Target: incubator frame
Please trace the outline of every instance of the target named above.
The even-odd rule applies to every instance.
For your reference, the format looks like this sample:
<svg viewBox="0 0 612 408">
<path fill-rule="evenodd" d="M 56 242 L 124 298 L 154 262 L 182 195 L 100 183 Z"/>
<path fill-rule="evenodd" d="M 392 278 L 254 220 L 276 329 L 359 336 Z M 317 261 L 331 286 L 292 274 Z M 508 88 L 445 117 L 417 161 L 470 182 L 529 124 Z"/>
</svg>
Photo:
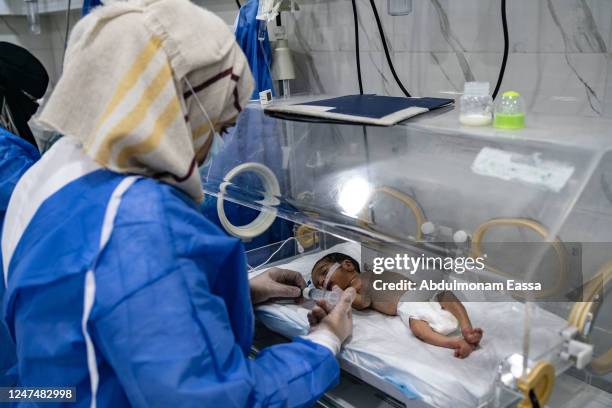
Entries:
<svg viewBox="0 0 612 408">
<path fill-rule="evenodd" d="M 280 134 L 258 132 L 264 143 L 278 143 L 282 156 L 277 165 L 269 156 L 258 164 L 265 165 L 287 191 L 264 195 L 278 200 L 246 199 L 232 194 L 229 183 L 236 176 L 231 173 L 220 183 L 219 192 L 214 189 L 208 193 L 239 204 L 281 217 L 295 223 L 293 239 L 306 250 L 319 251 L 334 240 L 362 242 L 373 247 L 395 245 L 403 249 L 461 255 L 481 256 L 486 234 L 497 226 L 517 226 L 535 233 L 554 250 L 552 259 L 558 259 L 559 273 L 553 292 L 562 287 L 572 267 L 565 242 L 571 242 L 561 230 L 580 197 L 585 195 L 586 183 L 593 178 L 609 148 L 601 147 L 599 139 L 584 137 L 579 145 L 573 145 L 577 130 L 571 127 L 542 138 L 540 130 L 527 129 L 518 137 L 505 137 L 496 132 L 458 133 L 454 127 L 436 119 L 433 128 L 425 121 L 388 128 L 367 127 L 363 139 L 381 140 L 382 144 L 376 146 L 358 142 L 359 131 L 351 139 L 343 130 L 362 129 L 332 125 L 295 123 L 266 118 Z M 574 303 L 568 315 L 560 315 L 568 321 L 568 328 L 576 327 L 575 332 L 559 333 L 558 342 L 547 352 L 533 356 L 528 350 L 526 356 L 534 362 L 513 387 L 501 387 L 499 391 L 508 396 L 499 401 L 529 401 L 529 394 L 534 392 L 540 402 L 545 402 L 556 377 L 587 355 L 592 323 L 601 312 L 601 304 L 594 294 L 609 286 L 612 268 L 607 272 L 603 269 L 584 286 L 585 302 Z M 509 193 L 502 188 L 497 196 L 485 196 L 488 187 L 496 183 L 482 180 L 483 186 L 459 184 L 454 191 L 452 182 L 463 182 L 462 177 L 476 177 L 468 166 L 478 146 L 491 146 L 517 155 L 523 161 L 541 151 L 547 163 L 569 163 L 575 169 L 565 190 L 553 192 L 548 184 L 526 184 L 511 173 L 502 183 L 513 183 Z M 406 206 L 416 223 L 416 230 L 398 236 L 371 219 L 368 210 L 374 198 L 383 195 Z M 354 216 L 335 206 L 333 200 L 338 197 L 338 186 L 353 176 L 363 177 L 371 183 L 365 206 Z M 458 231 L 457 227 L 470 226 L 466 243 L 461 245 L 451 239 L 444 248 L 436 248 L 435 243 L 427 240 L 421 226 L 426 222 L 438 222 L 441 228 Z M 385 381 L 343 361 L 342 369 L 363 380 L 408 406 L 419 405 L 412 401 L 406 401 Z M 612 352 L 609 350 L 594 358 L 588 369 L 597 374 L 612 369 Z M 457 146 L 462 149 L 457 156 L 441 156 L 441 160 L 447 160 L 444 170 L 458 169 L 456 174 L 442 172 L 430 164 L 434 155 L 447 153 Z M 484 198 L 494 204 L 509 196 L 518 198 L 517 206 L 507 205 L 495 215 L 495 206 L 478 207 L 478 199 Z M 343 142 L 339 146 L 350 154 L 341 160 L 325 151 L 330 136 Z M 448 219 L 440 216 L 440 206 L 454 204 L 461 210 L 473 211 L 465 221 L 451 211 Z M 448 201 L 458 197 L 458 201 L 442 204 L 432 201 L 432 193 L 440 191 Z M 244 163 L 232 156 L 230 170 L 238 164 L 257 163 L 262 159 L 249 156 Z M 508 276 L 503 267 L 497 270 L 489 260 L 486 270 L 497 276 Z M 394 158 L 403 154 L 418 160 L 414 164 Z M 527 299 L 533 305 L 549 292 Z M 423 189 L 423 182 L 435 183 L 430 192 Z M 541 203 L 540 207 L 529 208 L 530 203 Z M 392 160 L 393 165 L 379 165 L 387 160 Z M 252 239 L 254 234 L 242 238 Z M 603 264 L 612 265 L 609 259 Z"/>
</svg>

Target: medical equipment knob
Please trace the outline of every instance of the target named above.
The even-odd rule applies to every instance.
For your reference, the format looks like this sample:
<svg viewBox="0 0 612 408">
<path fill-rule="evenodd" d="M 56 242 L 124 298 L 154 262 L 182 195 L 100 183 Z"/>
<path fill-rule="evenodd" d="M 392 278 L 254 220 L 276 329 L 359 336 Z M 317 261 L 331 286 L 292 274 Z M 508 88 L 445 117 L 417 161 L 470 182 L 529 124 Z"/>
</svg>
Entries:
<svg viewBox="0 0 612 408">
<path fill-rule="evenodd" d="M 453 235 L 453 241 L 457 244 L 462 244 L 467 242 L 469 237 L 469 236 L 466 232 L 462 230 L 457 230 Z"/>
<path fill-rule="evenodd" d="M 435 224 L 429 221 L 427 221 L 421 225 L 421 232 L 425 235 L 432 235 L 436 232 L 437 228 Z"/>
</svg>

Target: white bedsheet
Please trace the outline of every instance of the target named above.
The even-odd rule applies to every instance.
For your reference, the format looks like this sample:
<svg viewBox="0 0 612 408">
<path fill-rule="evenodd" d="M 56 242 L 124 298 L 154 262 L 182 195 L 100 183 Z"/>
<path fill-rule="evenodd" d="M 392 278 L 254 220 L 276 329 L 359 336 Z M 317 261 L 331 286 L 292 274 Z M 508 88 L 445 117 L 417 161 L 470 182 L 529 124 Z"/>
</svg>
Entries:
<svg viewBox="0 0 612 408">
<path fill-rule="evenodd" d="M 378 375 L 396 386 L 410 398 L 418 398 L 436 407 L 476 407 L 488 394 L 499 363 L 503 358 L 521 350 L 524 304 L 517 302 L 465 302 L 465 306 L 474 325 L 484 328 L 484 336 L 479 349 L 463 360 L 454 358 L 452 350 L 429 345 L 417 339 L 398 317 L 386 316 L 374 311 L 354 312 L 354 326 L 352 338 L 345 345 L 340 356 Z M 308 330 L 307 314 L 309 309 L 295 305 L 266 304 L 256 308 L 257 315 L 268 328 L 289 337 L 305 334 Z M 543 353 L 558 342 L 558 332 L 567 325 L 562 318 L 538 309 L 533 321 L 532 338 L 538 338 L 537 342 L 532 342 L 532 355 Z M 343 252 L 360 261 L 360 246 L 352 243 L 344 243 L 322 252 L 306 255 L 281 267 L 298 271 L 308 280 L 313 263 L 328 252 Z"/>
</svg>

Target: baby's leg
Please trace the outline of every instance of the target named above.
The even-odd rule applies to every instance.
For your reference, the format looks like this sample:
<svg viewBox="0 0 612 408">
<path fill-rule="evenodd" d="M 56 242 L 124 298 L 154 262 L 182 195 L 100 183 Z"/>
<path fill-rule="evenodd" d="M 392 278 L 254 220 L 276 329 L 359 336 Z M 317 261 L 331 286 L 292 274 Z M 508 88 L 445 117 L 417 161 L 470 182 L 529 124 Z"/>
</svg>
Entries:
<svg viewBox="0 0 612 408">
<path fill-rule="evenodd" d="M 426 343 L 455 350 L 454 357 L 461 358 L 465 358 L 472 352 L 473 346 L 467 343 L 463 338 L 457 337 L 448 337 L 434 331 L 426 321 L 422 320 L 410 319 L 409 324 L 411 330 L 415 336 Z"/>
<path fill-rule="evenodd" d="M 484 332 L 479 328 L 473 328 L 465 307 L 463 305 L 451 291 L 446 291 L 438 295 L 438 300 L 442 308 L 449 311 L 458 321 L 461 329 L 462 334 L 466 341 L 471 344 L 477 346 L 482 338 Z"/>
</svg>

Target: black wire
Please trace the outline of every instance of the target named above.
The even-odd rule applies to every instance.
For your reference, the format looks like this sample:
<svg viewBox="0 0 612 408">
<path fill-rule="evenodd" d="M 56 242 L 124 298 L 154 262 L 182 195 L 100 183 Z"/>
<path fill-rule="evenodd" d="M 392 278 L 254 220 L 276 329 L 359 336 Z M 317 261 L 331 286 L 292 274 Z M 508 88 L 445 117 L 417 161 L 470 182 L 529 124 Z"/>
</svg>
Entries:
<svg viewBox="0 0 612 408">
<path fill-rule="evenodd" d="M 496 86 L 492 95 L 492 98 L 495 99 L 499 91 L 505 72 L 509 49 L 509 37 L 507 20 L 506 11 L 506 0 L 501 0 L 501 11 L 502 23 L 504 39 L 504 50 L 502 62 L 500 69 Z"/>
<path fill-rule="evenodd" d="M 363 95 L 363 88 L 361 68 L 360 59 L 359 31 L 358 26 L 358 18 L 356 0 L 352 0 L 352 4 L 354 23 L 355 48 L 355 54 L 357 74 L 360 94 Z"/>
<path fill-rule="evenodd" d="M 239 0 L 236 0 L 236 3 L 239 10 L 241 7 L 241 5 Z"/>
<path fill-rule="evenodd" d="M 374 2 L 374 0 L 370 0 L 370 2 L 376 21 L 380 35 L 384 51 L 389 67 L 394 78 L 397 84 L 405 95 L 405 96 L 410 97 L 410 94 L 403 85 L 396 72 L 393 63 L 391 59 L 383 29 L 378 12 L 377 8 Z"/>
<path fill-rule="evenodd" d="M 67 48 L 68 38 L 69 37 L 70 23 L 71 0 L 68 0 L 67 4 L 67 8 L 65 18 L 66 22 L 64 43 L 64 52 Z"/>
<path fill-rule="evenodd" d="M 67 47 L 69 35 L 70 27 L 70 18 L 71 0 L 67 0 L 67 8 L 65 17 L 66 21 L 64 44 L 64 46 L 62 58 L 62 68 L 63 66 L 63 62 L 65 55 Z"/>
<path fill-rule="evenodd" d="M 537 396 L 532 388 L 529 392 L 529 396 L 532 407 L 533 408 L 540 408 L 540 405 Z"/>
<path fill-rule="evenodd" d="M 604 194 L 608 201 L 612 204 L 612 189 L 606 179 L 605 174 L 606 173 L 602 173 L 601 175 L 600 182 L 602 190 Z"/>
</svg>

